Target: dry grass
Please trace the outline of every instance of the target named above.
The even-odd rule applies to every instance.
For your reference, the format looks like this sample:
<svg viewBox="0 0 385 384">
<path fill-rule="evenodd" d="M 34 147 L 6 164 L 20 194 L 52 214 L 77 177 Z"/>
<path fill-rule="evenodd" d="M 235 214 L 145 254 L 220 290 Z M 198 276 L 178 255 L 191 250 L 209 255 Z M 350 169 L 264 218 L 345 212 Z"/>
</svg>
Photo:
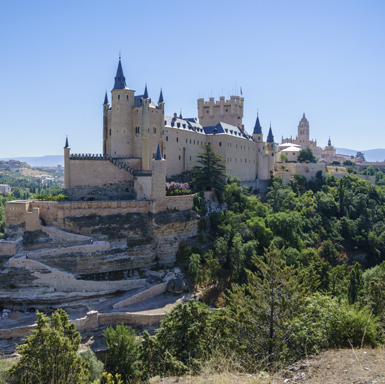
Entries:
<svg viewBox="0 0 385 384">
<path fill-rule="evenodd" d="M 239 373 L 237 366 L 233 364 L 231 359 L 223 360 L 223 367 L 218 366 L 219 361 L 207 365 L 199 376 L 170 377 L 166 378 L 155 377 L 150 380 L 150 384 L 228 384 L 286 384 L 297 383 L 316 384 L 385 383 L 385 352 L 384 348 L 369 349 L 368 348 L 356 349 L 348 349 L 330 350 L 318 356 L 311 356 L 294 364 L 279 372 L 271 375 L 265 372 L 254 374 Z M 222 368 L 222 372 L 218 371 Z"/>
</svg>

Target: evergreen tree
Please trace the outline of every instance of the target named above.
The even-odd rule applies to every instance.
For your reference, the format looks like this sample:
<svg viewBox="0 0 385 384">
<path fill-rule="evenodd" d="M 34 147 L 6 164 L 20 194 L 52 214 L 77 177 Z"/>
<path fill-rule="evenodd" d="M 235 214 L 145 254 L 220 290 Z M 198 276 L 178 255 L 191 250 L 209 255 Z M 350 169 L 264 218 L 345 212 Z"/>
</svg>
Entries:
<svg viewBox="0 0 385 384">
<path fill-rule="evenodd" d="M 350 273 L 349 276 L 348 294 L 348 298 L 349 304 L 352 304 L 356 302 L 358 297 L 362 294 L 363 286 L 362 272 L 359 263 L 356 263 Z"/>
<path fill-rule="evenodd" d="M 197 154 L 198 160 L 195 161 L 202 165 L 192 167 L 193 175 L 194 177 L 192 181 L 196 189 L 201 190 L 209 190 L 214 189 L 218 194 L 218 196 L 222 196 L 226 183 L 225 183 L 227 176 L 224 172 L 226 168 L 223 164 L 224 162 L 221 156 L 215 153 L 211 145 L 200 145 L 204 152 Z"/>
<path fill-rule="evenodd" d="M 315 162 L 316 159 L 311 149 L 309 148 L 305 148 L 300 151 L 297 160 L 299 162 L 305 162 L 307 161 L 313 163 L 311 162 Z"/>
<path fill-rule="evenodd" d="M 26 383 L 33 384 L 47 383 L 52 384 L 85 384 L 89 382 L 89 378 L 88 363 L 84 362 L 77 353 L 81 340 L 80 333 L 76 331 L 76 327 L 74 323 L 69 323 L 67 314 L 64 310 L 58 309 L 52 316 L 51 320 L 42 313 L 37 312 L 37 328 L 32 331 L 32 335 L 27 337 L 24 343 L 17 347 L 17 352 L 21 355 L 20 360 L 11 367 L 8 372 L 12 383 L 22 384 Z"/>
<path fill-rule="evenodd" d="M 244 356 L 246 365 L 252 365 L 256 359 L 266 362 L 270 364 L 282 357 L 281 354 L 285 349 L 291 335 L 291 330 L 288 322 L 299 307 L 304 297 L 304 289 L 300 281 L 302 277 L 295 274 L 295 267 L 288 267 L 285 263 L 283 253 L 271 245 L 264 255 L 265 263 L 257 257 L 253 258 L 254 266 L 259 270 L 255 274 L 247 269 L 248 283 L 244 289 L 238 286 L 229 295 L 230 306 L 228 306 L 229 318 L 233 327 L 233 334 L 240 353 Z"/>
</svg>

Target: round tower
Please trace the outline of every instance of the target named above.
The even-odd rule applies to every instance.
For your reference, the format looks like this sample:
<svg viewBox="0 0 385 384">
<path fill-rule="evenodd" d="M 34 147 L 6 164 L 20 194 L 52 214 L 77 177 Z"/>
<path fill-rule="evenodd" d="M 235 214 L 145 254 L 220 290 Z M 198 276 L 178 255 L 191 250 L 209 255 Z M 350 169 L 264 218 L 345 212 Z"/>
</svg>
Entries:
<svg viewBox="0 0 385 384">
<path fill-rule="evenodd" d="M 159 143 L 158 144 L 156 155 L 152 163 L 152 174 L 151 195 L 151 199 L 155 200 L 154 207 L 154 213 L 166 210 L 167 208 L 167 203 L 165 195 L 166 168 L 166 160 L 162 159 Z"/>
<path fill-rule="evenodd" d="M 275 156 L 275 146 L 274 137 L 272 132 L 271 125 L 270 126 L 266 143 L 266 153 L 268 156 L 268 175 L 270 176 L 270 172 L 274 172 Z"/>
</svg>

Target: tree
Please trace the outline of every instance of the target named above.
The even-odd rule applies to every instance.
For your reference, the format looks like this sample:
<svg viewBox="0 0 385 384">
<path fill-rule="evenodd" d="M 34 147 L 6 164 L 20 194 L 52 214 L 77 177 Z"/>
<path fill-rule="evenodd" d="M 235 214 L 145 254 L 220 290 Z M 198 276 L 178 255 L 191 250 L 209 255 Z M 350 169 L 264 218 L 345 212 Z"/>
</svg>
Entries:
<svg viewBox="0 0 385 384">
<path fill-rule="evenodd" d="M 104 364 L 99 360 L 97 358 L 94 352 L 89 348 L 87 350 L 80 355 L 83 360 L 89 364 L 89 370 L 90 374 L 89 381 L 92 382 L 97 381 L 98 383 L 102 376 L 104 369 Z"/>
<path fill-rule="evenodd" d="M 122 324 L 117 324 L 116 329 L 109 327 L 102 333 L 106 341 L 107 347 L 107 368 L 109 372 L 122 375 L 123 379 L 127 381 L 133 380 L 138 374 L 136 363 L 138 356 L 138 344 L 136 341 L 135 331 L 131 328 L 127 327 Z"/>
<path fill-rule="evenodd" d="M 197 155 L 198 159 L 199 160 L 195 160 L 202 165 L 192 167 L 193 175 L 194 177 L 192 181 L 196 189 L 201 190 L 209 190 L 214 189 L 221 198 L 226 184 L 225 181 L 227 176 L 224 172 L 226 168 L 223 164 L 224 162 L 221 156 L 215 153 L 211 145 L 200 145 L 203 151 Z"/>
<path fill-rule="evenodd" d="M 345 160 L 343 163 L 344 166 L 350 166 L 355 164 L 350 160 Z"/>
<path fill-rule="evenodd" d="M 364 153 L 360 152 L 357 152 L 355 156 L 355 158 L 359 158 L 365 161 L 365 157 Z"/>
<path fill-rule="evenodd" d="M 303 149 L 299 152 L 298 159 L 297 157 L 298 162 L 307 162 L 307 161 L 312 163 L 316 161 L 316 159 L 311 149 L 309 148 L 305 148 L 307 149 Z"/>
<path fill-rule="evenodd" d="M 342 164 L 338 161 L 333 161 L 332 164 L 334 166 L 339 166 Z"/>
<path fill-rule="evenodd" d="M 247 269 L 248 282 L 244 289 L 238 285 L 229 295 L 229 304 L 228 308 L 229 318 L 232 324 L 232 333 L 240 353 L 245 360 L 246 365 L 252 365 L 256 358 L 269 364 L 279 359 L 281 354 L 285 349 L 292 333 L 288 322 L 300 305 L 305 295 L 303 287 L 300 283 L 300 277 L 296 275 L 294 267 L 288 267 L 285 263 L 283 253 L 271 245 L 266 251 L 264 258 L 265 262 L 257 257 L 253 258 L 253 262 L 258 271 L 254 273 Z"/>
<path fill-rule="evenodd" d="M 283 153 L 280 154 L 280 159 L 282 163 L 286 163 L 288 161 L 288 157 Z"/>
<path fill-rule="evenodd" d="M 10 368 L 9 373 L 12 383 L 18 383 L 22 384 L 26 383 L 33 384 L 47 383 L 52 384 L 82 384 L 88 383 L 89 379 L 88 363 L 84 362 L 77 353 L 81 340 L 80 333 L 76 331 L 76 327 L 74 323 L 69 323 L 67 314 L 64 310 L 58 309 L 53 314 L 51 320 L 42 313 L 36 312 L 38 318 L 36 329 L 32 331 L 32 335 L 27 337 L 24 343 L 17 347 L 17 351 L 21 356 L 19 361 Z"/>
<path fill-rule="evenodd" d="M 358 296 L 362 295 L 363 285 L 363 281 L 361 268 L 359 263 L 356 263 L 351 271 L 349 275 L 348 296 L 349 305 L 350 304 L 354 304 L 357 300 Z"/>
</svg>

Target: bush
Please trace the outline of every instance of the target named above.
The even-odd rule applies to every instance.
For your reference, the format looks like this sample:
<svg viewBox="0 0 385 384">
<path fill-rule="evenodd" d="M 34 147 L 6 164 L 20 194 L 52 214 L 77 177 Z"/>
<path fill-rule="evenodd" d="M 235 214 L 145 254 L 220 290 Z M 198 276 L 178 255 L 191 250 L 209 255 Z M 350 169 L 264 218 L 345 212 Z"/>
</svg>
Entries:
<svg viewBox="0 0 385 384">
<path fill-rule="evenodd" d="M 103 372 L 104 368 L 104 364 L 100 361 L 97 359 L 95 353 L 90 349 L 86 349 L 88 350 L 80 354 L 81 357 L 83 361 L 87 362 L 89 365 L 90 376 L 89 379 L 90 382 L 99 381 L 102 377 Z"/>
<path fill-rule="evenodd" d="M 120 374 L 125 381 L 130 381 L 137 377 L 138 373 L 136 363 L 138 356 L 138 344 L 136 341 L 135 333 L 133 329 L 123 325 L 124 324 L 118 324 L 115 329 L 108 327 L 103 333 L 104 338 L 106 339 L 107 349 L 107 369 L 114 374 Z"/>
<path fill-rule="evenodd" d="M 377 318 L 373 316 L 367 308 L 359 309 L 352 305 L 349 305 L 346 300 L 339 302 L 337 298 L 332 298 L 318 293 L 313 296 L 306 298 L 298 316 L 289 324 L 293 327 L 290 343 L 290 348 L 303 355 L 313 353 L 318 353 L 323 349 L 344 347 L 348 348 L 355 347 L 360 347 L 363 345 L 378 346 L 383 338 L 381 328 Z"/>
<path fill-rule="evenodd" d="M 20 360 L 11 367 L 8 372 L 12 383 L 19 384 L 39 384 L 43 383 L 56 384 L 83 384 L 88 383 L 89 374 L 88 365 L 77 353 L 81 340 L 81 336 L 76 330 L 75 324 L 69 323 L 67 314 L 64 310 L 58 309 L 53 314 L 51 320 L 42 313 L 36 312 L 38 318 L 36 327 L 31 336 L 26 337 L 25 342 L 17 347 L 17 352 L 21 355 Z"/>
<path fill-rule="evenodd" d="M 166 182 L 166 194 L 167 196 L 174 195 L 182 195 L 191 194 L 191 188 L 189 184 L 188 183 L 172 182 Z"/>
</svg>

